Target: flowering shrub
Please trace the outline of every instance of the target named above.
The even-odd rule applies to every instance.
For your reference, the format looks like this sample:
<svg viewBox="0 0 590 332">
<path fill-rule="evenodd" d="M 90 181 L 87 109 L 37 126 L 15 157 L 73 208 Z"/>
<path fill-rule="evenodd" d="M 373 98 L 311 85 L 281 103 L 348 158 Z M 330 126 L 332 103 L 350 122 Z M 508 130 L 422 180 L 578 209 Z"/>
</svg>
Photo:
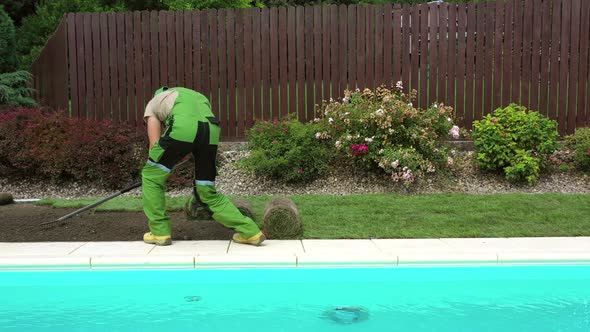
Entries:
<svg viewBox="0 0 590 332">
<path fill-rule="evenodd" d="M 485 116 L 482 120 L 474 121 L 474 127 L 473 136 L 475 149 L 477 153 L 477 161 L 480 168 L 492 171 L 503 170 L 508 180 L 514 182 L 525 181 L 532 184 L 537 181 L 540 172 L 546 164 L 546 159 L 557 149 L 557 122 L 546 118 L 537 112 L 529 111 L 525 108 L 516 104 L 512 104 L 507 107 L 498 109 L 492 113 Z"/>
<path fill-rule="evenodd" d="M 383 172 L 396 181 L 410 183 L 427 173 L 433 173 L 453 162 L 448 150 L 441 145 L 441 140 L 449 135 L 459 139 L 459 128 L 452 123 L 452 108 L 439 104 L 434 104 L 426 110 L 414 108 L 412 102 L 415 98 L 415 90 L 409 94 L 402 93 L 402 83 L 398 82 L 392 91 L 383 86 L 373 91 L 368 89 L 352 91 L 345 91 L 345 96 L 341 102 L 332 100 L 323 107 L 323 114 L 315 122 L 323 125 L 326 130 L 316 133 L 316 139 L 329 141 L 342 154 L 366 168 Z"/>
<path fill-rule="evenodd" d="M 567 146 L 575 152 L 574 161 L 577 167 L 585 171 L 590 171 L 590 126 L 585 128 L 578 128 L 574 134 L 566 137 L 566 142 Z"/>
<path fill-rule="evenodd" d="M 287 119 L 282 121 L 259 121 L 248 131 L 250 155 L 238 163 L 240 167 L 259 176 L 265 176 L 290 182 L 298 182 L 310 180 L 315 178 L 328 168 L 331 158 L 330 147 L 319 139 L 319 136 L 315 135 L 321 128 L 321 124 L 303 124 L 294 119 Z"/>
<path fill-rule="evenodd" d="M 0 164 L 21 174 L 47 176 L 54 180 L 67 180 L 98 181 L 109 187 L 118 188 L 137 176 L 140 167 L 145 161 L 147 154 L 145 137 L 133 128 L 121 123 L 101 122 L 69 118 L 63 111 L 54 112 L 37 108 L 17 108 L 7 110 L 0 114 Z"/>
</svg>

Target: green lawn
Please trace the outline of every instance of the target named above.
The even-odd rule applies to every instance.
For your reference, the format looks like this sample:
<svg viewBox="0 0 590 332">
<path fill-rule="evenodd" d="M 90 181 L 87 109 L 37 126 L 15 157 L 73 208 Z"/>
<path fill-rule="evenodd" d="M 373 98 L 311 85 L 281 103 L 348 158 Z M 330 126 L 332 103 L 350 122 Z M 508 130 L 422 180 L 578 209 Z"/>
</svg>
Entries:
<svg viewBox="0 0 590 332">
<path fill-rule="evenodd" d="M 444 194 L 417 195 L 413 196 L 390 194 L 370 194 L 341 196 L 329 195 L 308 195 L 290 196 L 298 206 L 304 226 L 304 237 L 317 239 L 364 238 L 422 238 L 489 237 L 586 236 L 590 236 L 590 194 L 496 194 L 490 195 Z M 98 207 L 97 210 L 124 210 L 141 211 L 141 197 L 118 197 Z M 92 203 L 94 199 L 78 200 L 46 199 L 39 202 L 61 208 L 80 208 Z M 248 198 L 252 204 L 257 222 L 261 223 L 265 204 L 272 196 L 253 196 Z M 168 198 L 167 202 L 170 210 L 181 210 L 184 202 L 184 198 Z"/>
</svg>

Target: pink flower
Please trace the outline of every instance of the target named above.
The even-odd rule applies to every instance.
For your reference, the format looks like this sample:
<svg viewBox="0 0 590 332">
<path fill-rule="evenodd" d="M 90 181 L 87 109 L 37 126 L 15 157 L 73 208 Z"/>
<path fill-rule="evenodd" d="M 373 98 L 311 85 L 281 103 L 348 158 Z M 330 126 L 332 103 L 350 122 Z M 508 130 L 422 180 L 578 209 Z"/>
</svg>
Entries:
<svg viewBox="0 0 590 332">
<path fill-rule="evenodd" d="M 290 130 L 288 128 L 284 128 L 284 132 L 288 132 Z"/>
<path fill-rule="evenodd" d="M 298 174 L 302 174 L 304 171 L 302 169 L 298 169 L 297 172 Z"/>
<path fill-rule="evenodd" d="M 450 134 L 453 138 L 458 139 L 460 137 L 459 128 L 458 126 L 454 125 L 449 131 L 449 136 Z"/>
<path fill-rule="evenodd" d="M 273 139 L 272 144 L 276 144 L 277 142 L 278 141 L 274 140 Z"/>
<path fill-rule="evenodd" d="M 590 155 L 590 149 L 585 152 L 589 155 Z"/>
<path fill-rule="evenodd" d="M 496 120 L 495 119 L 491 119 L 490 122 L 495 123 L 496 123 Z"/>
<path fill-rule="evenodd" d="M 353 144 L 355 145 L 351 145 L 350 148 L 353 152 L 352 152 L 354 156 L 359 156 L 359 155 L 368 153 L 369 149 L 369 147 L 365 144 Z"/>
</svg>

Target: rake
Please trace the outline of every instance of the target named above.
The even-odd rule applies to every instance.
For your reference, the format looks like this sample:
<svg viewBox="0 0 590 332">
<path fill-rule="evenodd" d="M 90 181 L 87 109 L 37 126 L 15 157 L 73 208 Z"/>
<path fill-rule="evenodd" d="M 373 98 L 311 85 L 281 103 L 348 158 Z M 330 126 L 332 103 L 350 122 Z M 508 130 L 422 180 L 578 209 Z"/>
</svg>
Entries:
<svg viewBox="0 0 590 332">
<path fill-rule="evenodd" d="M 66 220 L 76 216 L 103 203 L 123 194 L 128 192 L 141 186 L 142 182 L 140 181 L 113 194 L 105 198 L 99 200 L 85 207 L 81 208 L 66 215 L 55 220 L 50 221 L 41 223 L 39 226 L 45 226 L 56 223 L 62 222 Z M 179 168 L 188 162 L 191 159 L 189 158 L 174 166 L 173 171 Z"/>
</svg>

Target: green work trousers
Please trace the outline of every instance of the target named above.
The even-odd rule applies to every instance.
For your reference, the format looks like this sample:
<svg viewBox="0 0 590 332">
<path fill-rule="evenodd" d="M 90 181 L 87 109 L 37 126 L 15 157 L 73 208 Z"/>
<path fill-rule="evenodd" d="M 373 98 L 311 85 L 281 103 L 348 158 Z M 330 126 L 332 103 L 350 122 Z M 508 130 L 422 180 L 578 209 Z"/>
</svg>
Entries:
<svg viewBox="0 0 590 332">
<path fill-rule="evenodd" d="M 219 141 L 220 129 L 217 119 L 211 114 L 199 114 L 193 110 L 189 112 L 178 112 L 169 116 L 164 133 L 157 143 L 149 152 L 149 158 L 142 171 L 142 187 L 144 211 L 147 217 L 151 233 L 158 236 L 172 235 L 171 223 L 165 207 L 165 191 L 167 180 L 173 167 L 185 156 L 192 152 L 195 162 L 195 178 L 193 198 L 197 200 L 212 212 L 212 218 L 227 227 L 235 230 L 246 238 L 256 235 L 260 230 L 253 220 L 243 215 L 227 197 L 217 192 L 215 186 L 217 145 Z"/>
</svg>

